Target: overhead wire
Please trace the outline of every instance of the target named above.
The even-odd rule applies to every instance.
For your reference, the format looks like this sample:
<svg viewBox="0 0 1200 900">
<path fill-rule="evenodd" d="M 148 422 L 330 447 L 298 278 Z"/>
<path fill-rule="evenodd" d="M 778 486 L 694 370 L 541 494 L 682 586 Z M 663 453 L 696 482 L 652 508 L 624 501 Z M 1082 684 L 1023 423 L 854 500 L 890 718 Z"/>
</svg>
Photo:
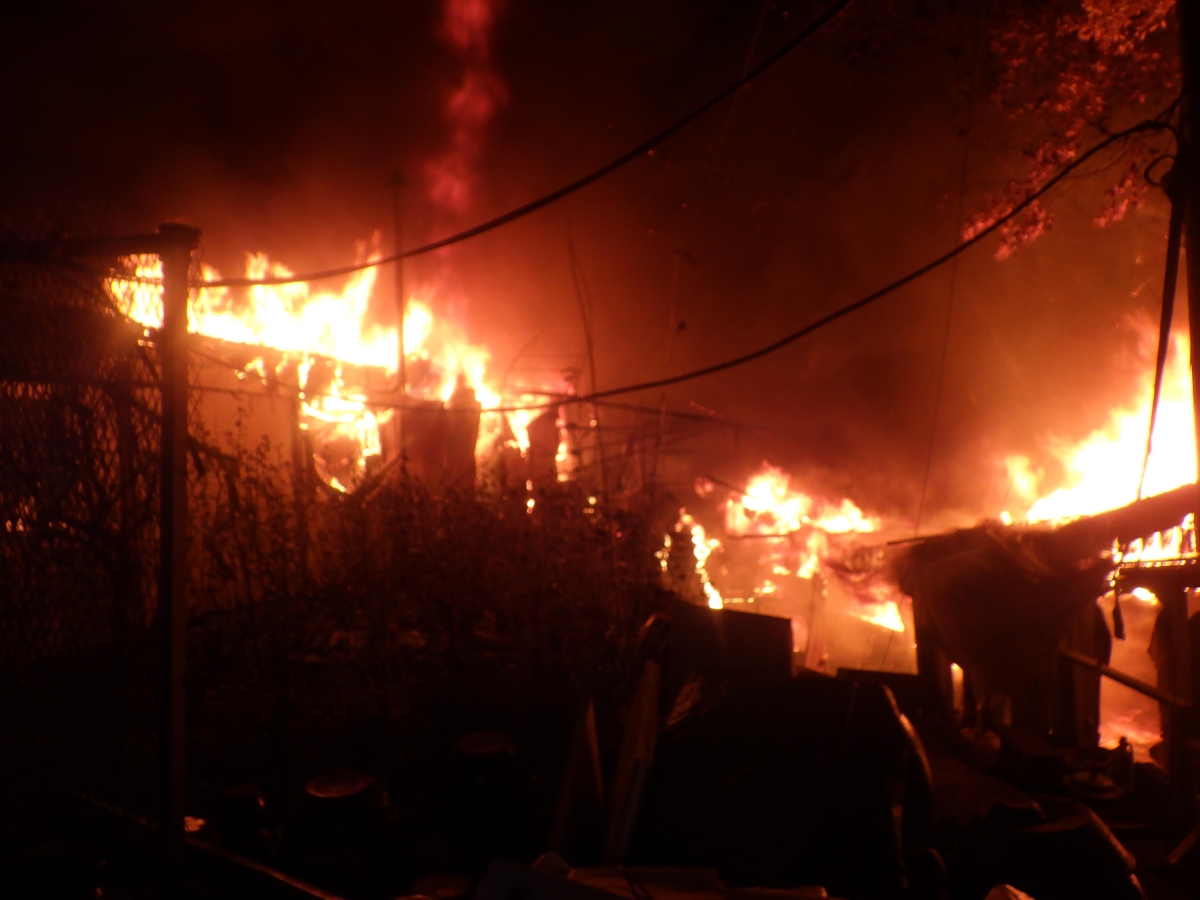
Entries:
<svg viewBox="0 0 1200 900">
<path fill-rule="evenodd" d="M 832 312 L 797 330 L 763 347 L 727 360 L 677 375 L 604 390 L 592 394 L 572 396 L 563 401 L 569 403 L 584 402 L 676 384 L 737 367 L 769 355 L 830 324 L 889 295 L 934 270 L 985 239 L 1022 213 L 1070 174 L 1099 153 L 1118 142 L 1145 131 L 1172 130 L 1168 124 L 1154 120 L 1148 120 L 1110 135 L 1064 166 L 1037 189 L 1028 194 L 1005 214 L 997 218 L 989 225 L 929 262 L 869 294 Z M 547 408 L 543 405 L 526 409 Z"/>
<path fill-rule="evenodd" d="M 488 412 L 510 412 L 542 410 L 575 403 L 591 403 L 597 400 L 681 383 L 737 367 L 767 356 L 828 325 L 885 297 L 945 264 L 961 253 L 983 241 L 1022 213 L 1074 171 L 1111 146 L 1134 135 L 1148 131 L 1175 131 L 1168 123 L 1156 120 L 1147 120 L 1128 128 L 1111 134 L 1062 167 L 1038 188 L 1028 194 L 1005 214 L 996 218 L 992 223 L 939 256 L 876 290 L 819 318 L 811 323 L 764 346 L 733 358 L 676 375 L 580 395 L 564 395 L 546 403 L 491 408 Z M 379 407 L 401 408 L 403 404 L 379 403 Z"/>
<path fill-rule="evenodd" d="M 467 229 L 409 250 L 350 265 L 301 274 L 260 278 L 224 278 L 189 282 L 192 287 L 249 287 L 259 285 L 280 285 L 338 277 L 431 252 L 469 239 L 493 230 L 543 208 L 588 186 L 646 153 L 734 94 L 776 64 L 818 31 L 848 6 L 852 0 L 836 0 L 826 10 L 761 63 L 682 117 L 613 160 L 572 182 L 507 212 Z"/>
<path fill-rule="evenodd" d="M 957 255 L 951 264 L 941 351 L 935 390 L 934 405 L 924 469 L 914 527 L 914 535 L 919 533 L 925 506 L 935 450 L 950 343 L 959 260 Z M 975 9 L 974 31 L 967 78 L 966 105 L 966 119 L 963 130 L 963 144 L 955 225 L 956 236 L 961 236 L 965 202 L 971 133 L 974 113 L 974 85 L 979 45 L 980 15 Z"/>
<path fill-rule="evenodd" d="M 1148 120 L 1110 135 L 1064 166 L 1041 186 L 988 226 L 936 258 L 879 289 L 818 319 L 810 324 L 767 345 L 737 357 L 677 375 L 581 395 L 561 395 L 546 403 L 495 407 L 486 412 L 499 413 L 542 410 L 578 403 L 591 403 L 606 398 L 680 383 L 724 371 L 762 358 L 890 294 L 953 259 L 959 254 L 982 241 L 1021 213 L 1075 170 L 1106 148 L 1137 133 L 1154 130 L 1173 130 L 1170 125 L 1156 120 Z M 402 409 L 408 407 L 406 403 L 354 400 L 377 409 Z M 199 356 L 239 371 L 243 368 L 227 361 L 193 350 Z M 334 396 L 315 393 L 307 396 Z"/>
<path fill-rule="evenodd" d="M 1170 340 L 1183 232 L 1185 202 L 1182 180 L 1192 175 L 1177 161 L 1162 183 L 1171 203 L 1160 315 L 1160 325 L 1156 355 L 1155 374 L 1145 448 L 1141 464 L 1136 499 L 1142 499 L 1152 449 L 1162 392 Z"/>
<path fill-rule="evenodd" d="M 193 385 L 192 389 L 202 392 L 267 399 L 277 396 L 276 392 L 281 390 L 302 400 L 328 399 L 358 403 L 365 408 L 378 411 L 415 409 L 421 406 L 415 397 L 405 402 L 391 401 L 305 390 L 301 386 L 280 381 L 263 381 L 261 389 L 247 388 L 229 388 L 212 385 Z M 775 430 L 719 417 L 708 416 L 682 410 L 667 409 L 666 416 L 691 422 L 718 425 L 730 428 L 743 428 L 768 434 L 780 434 Z M 555 401 L 536 407 L 504 407 L 482 408 L 482 413 L 503 413 L 565 405 L 572 396 L 539 390 L 523 390 L 518 392 L 559 398 Z M 190 354 L 207 362 L 226 368 L 241 376 L 257 375 L 257 371 L 191 347 Z M 650 416 L 660 416 L 660 409 L 619 403 L 600 401 L 598 406 Z M 604 430 L 627 429 L 631 427 L 606 424 Z M 157 382 L 147 382 L 132 385 L 143 387 L 158 387 Z"/>
</svg>

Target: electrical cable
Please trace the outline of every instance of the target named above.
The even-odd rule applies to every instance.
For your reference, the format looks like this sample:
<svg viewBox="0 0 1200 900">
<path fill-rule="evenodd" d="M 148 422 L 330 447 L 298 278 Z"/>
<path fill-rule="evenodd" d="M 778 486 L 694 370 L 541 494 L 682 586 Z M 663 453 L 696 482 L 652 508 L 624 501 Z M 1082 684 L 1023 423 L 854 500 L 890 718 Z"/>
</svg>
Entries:
<svg viewBox="0 0 1200 900">
<path fill-rule="evenodd" d="M 562 199 L 586 187 L 649 151 L 736 92 L 773 66 L 819 30 L 850 4 L 851 0 L 837 0 L 803 30 L 761 63 L 692 111 L 607 164 L 568 184 L 501 215 L 460 232 L 409 250 L 351 265 L 302 274 L 258 279 L 244 278 L 228 278 L 190 282 L 191 287 L 248 287 L 258 285 L 277 285 L 311 281 L 341 276 L 420 255 L 458 243 L 500 227 Z"/>
<path fill-rule="evenodd" d="M 930 434 L 914 527 L 914 536 L 919 534 L 923 515 L 936 444 L 936 440 L 942 405 L 942 399 L 952 327 L 952 321 L 959 260 L 957 255 L 951 264 L 946 311 Z M 963 132 L 963 145 L 956 216 L 956 235 L 961 238 L 969 157 L 970 141 L 974 110 L 974 85 L 978 54 L 980 17 L 976 8 L 966 96 L 966 120 Z"/>
<path fill-rule="evenodd" d="M 975 234 L 929 262 L 869 294 L 832 312 L 797 330 L 767 345 L 737 357 L 677 375 L 581 395 L 565 395 L 551 402 L 541 404 L 492 408 L 488 412 L 510 412 L 543 410 L 574 403 L 590 403 L 596 400 L 680 383 L 737 367 L 769 355 L 822 328 L 885 297 L 934 270 L 985 239 L 1019 215 L 1056 186 L 1072 172 L 1109 147 L 1136 134 L 1148 131 L 1175 131 L 1169 124 L 1154 120 L 1147 120 L 1110 135 L 1067 164 L 1003 215 Z M 398 407 L 400 404 L 376 404 L 382 407 Z"/>
<path fill-rule="evenodd" d="M 560 402 L 566 403 L 589 402 L 598 399 L 646 390 L 684 382 L 739 366 L 766 356 L 890 294 L 934 270 L 991 235 L 1005 224 L 1018 216 L 1075 170 L 1099 153 L 1121 140 L 1146 131 L 1173 130 L 1168 124 L 1152 120 L 1148 120 L 1108 136 L 1062 168 L 1039 188 L 1029 194 L 1008 212 L 977 233 L 931 261 L 873 292 L 822 317 L 802 328 L 749 353 L 679 375 L 567 398 Z M 526 409 L 547 408 L 555 403 Z"/>
<path fill-rule="evenodd" d="M 1161 397 L 1170 338 L 1180 259 L 1185 203 L 1183 180 L 1192 174 L 1186 171 L 1177 159 L 1165 182 L 1164 187 L 1172 205 L 1169 222 L 1167 252 L 1164 272 L 1160 324 L 1156 357 L 1155 375 L 1146 442 L 1135 500 L 1142 498 Z"/>
</svg>

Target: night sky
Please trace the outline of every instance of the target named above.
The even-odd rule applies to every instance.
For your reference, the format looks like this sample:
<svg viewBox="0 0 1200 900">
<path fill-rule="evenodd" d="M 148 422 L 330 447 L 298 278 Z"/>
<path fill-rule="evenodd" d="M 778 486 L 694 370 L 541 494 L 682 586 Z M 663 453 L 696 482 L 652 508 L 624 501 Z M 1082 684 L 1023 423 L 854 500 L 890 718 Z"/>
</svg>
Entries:
<svg viewBox="0 0 1200 900">
<path fill-rule="evenodd" d="M 545 0 L 456 0 L 450 13 L 436 2 L 227 2 L 156 4 L 122 1 L 109 4 L 22 4 L 4 18 L 2 66 L 5 137 L 0 143 L 0 223 L 16 235 L 145 231 L 170 218 L 202 228 L 204 259 L 226 274 L 240 274 L 245 251 L 262 250 L 298 271 L 348 263 L 376 229 L 391 249 L 390 172 L 398 167 L 409 181 L 406 227 L 409 244 L 464 228 L 576 178 L 641 141 L 740 75 L 763 11 L 759 2 L 550 3 Z M 474 340 L 491 348 L 499 372 L 521 351 L 520 365 L 578 365 L 584 348 L 566 248 L 574 240 L 594 304 L 600 388 L 671 374 L 747 352 L 879 286 L 949 248 L 957 237 L 960 183 L 966 215 L 1024 172 L 1020 150 L 1039 125 L 1005 118 L 990 104 L 987 47 L 971 17 L 949 3 L 886 19 L 882 4 L 861 3 L 742 92 L 641 160 L 559 204 L 514 224 L 409 265 L 412 282 L 437 284 L 445 312 L 460 317 Z M 1099 164 L 1049 199 L 1058 221 L 1049 236 L 1001 263 L 990 242 L 958 262 L 941 413 L 928 500 L 934 522 L 959 523 L 1003 508 L 1009 488 L 999 461 L 1014 452 L 1045 462 L 1053 439 L 1077 439 L 1102 423 L 1110 406 L 1130 399 L 1149 363 L 1139 353 L 1138 324 L 1157 321 L 1166 207 L 1157 197 L 1114 228 L 1092 226 L 1106 182 Z M 951 274 L 949 267 L 759 363 L 669 389 L 673 409 L 707 408 L 743 426 L 714 425 L 672 442 L 671 474 L 682 498 L 696 474 L 742 479 L 767 458 L 816 490 L 850 496 L 865 509 L 912 521 L 928 450 Z M 768 4 L 753 58 L 760 59 L 796 33 L 824 4 L 795 1 Z M 687 322 L 667 359 L 670 289 L 678 265 L 678 318 Z M 390 273 L 377 288 L 380 319 L 390 316 Z M 459 178 L 451 191 L 435 175 L 441 170 Z M 628 401 L 658 405 L 654 392 Z"/>
</svg>

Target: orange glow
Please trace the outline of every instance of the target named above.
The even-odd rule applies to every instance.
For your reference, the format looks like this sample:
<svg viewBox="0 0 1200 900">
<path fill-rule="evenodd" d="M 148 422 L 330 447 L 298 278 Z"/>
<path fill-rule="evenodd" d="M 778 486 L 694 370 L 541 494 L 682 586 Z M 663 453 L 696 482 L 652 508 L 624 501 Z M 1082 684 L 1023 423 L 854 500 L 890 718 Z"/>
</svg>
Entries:
<svg viewBox="0 0 1200 900">
<path fill-rule="evenodd" d="M 490 62 L 490 35 L 496 11 L 496 0 L 444 0 L 441 36 L 448 43 L 463 66 L 460 84 L 447 95 L 444 114 L 450 126 L 450 142 L 441 154 L 426 165 L 429 197 L 440 206 L 458 213 L 465 211 L 471 203 L 475 161 L 481 151 L 485 129 L 498 108 L 506 103 L 508 95 L 506 86 Z"/>
<path fill-rule="evenodd" d="M 1029 506 L 1024 518 L 1029 522 L 1060 521 L 1118 508 L 1135 500 L 1145 447 L 1153 385 L 1153 372 L 1146 372 L 1136 404 L 1112 411 L 1108 422 L 1077 443 L 1052 447 L 1053 455 L 1060 461 L 1067 476 L 1066 484 L 1043 494 L 1044 473 L 1035 470 L 1027 456 L 1011 456 L 1004 460 L 1013 495 Z M 1188 339 L 1180 333 L 1172 339 L 1142 496 L 1152 496 L 1195 481 L 1197 472 Z"/>
<path fill-rule="evenodd" d="M 706 566 L 709 557 L 714 550 L 720 546 L 720 541 L 714 538 L 708 538 L 704 529 L 685 509 L 681 509 L 679 521 L 675 529 L 678 534 L 685 534 L 689 537 L 695 562 L 694 569 L 699 578 L 708 606 L 714 609 L 722 609 L 724 604 L 721 594 L 710 582 Z M 669 536 L 664 543 L 664 549 L 669 550 L 670 542 Z"/>
<path fill-rule="evenodd" d="M 238 376 L 289 384 L 297 390 L 301 405 L 301 427 L 308 431 L 317 447 L 336 441 L 355 457 L 355 470 L 361 476 L 369 459 L 381 454 L 380 426 L 392 417 L 392 409 L 370 401 L 361 367 L 382 371 L 395 388 L 399 352 L 396 326 L 374 323 L 367 317 L 378 269 L 368 268 L 350 275 L 340 291 L 315 289 L 307 283 L 255 285 L 240 293 L 218 287 L 194 291 L 189 300 L 189 330 L 222 341 L 277 350 L 272 364 L 262 356 L 255 357 Z M 420 286 L 409 293 L 404 324 L 407 367 L 410 377 L 407 394 L 414 399 L 449 401 L 461 376 L 483 406 L 476 455 L 489 452 L 503 432 L 504 416 L 522 453 L 529 448 L 528 425 L 539 412 L 488 413 L 500 407 L 536 405 L 541 395 L 498 390 L 489 376 L 490 351 L 469 341 L 457 323 L 434 314 L 436 297 L 431 288 Z M 120 312 L 150 329 L 160 326 L 162 315 L 162 287 L 147 280 L 162 279 L 161 263 L 155 256 L 127 260 L 134 278 L 109 278 L 107 287 Z M 247 255 L 245 275 L 252 279 L 293 274 L 289 268 L 258 253 Z M 359 261 L 378 258 L 377 242 L 359 247 Z M 221 274 L 208 265 L 201 268 L 205 280 L 219 279 Z M 329 475 L 326 482 L 343 491 L 351 488 Z"/>
<path fill-rule="evenodd" d="M 750 569 L 754 587 L 741 586 L 744 596 L 730 596 L 713 584 L 708 565 L 713 554 L 727 551 L 721 540 L 710 536 L 694 517 L 681 509 L 674 536 L 667 535 L 657 556 L 665 575 L 672 547 L 689 538 L 692 566 L 699 579 L 704 601 L 713 609 L 732 604 L 773 604 L 776 611 L 795 601 L 797 587 L 803 597 L 811 596 L 811 585 L 821 568 L 823 558 L 830 552 L 830 540 L 877 531 L 881 520 L 867 515 L 848 498 L 835 502 L 820 500 L 792 488 L 788 474 L 766 464 L 748 480 L 744 491 L 725 501 L 725 530 L 731 538 L 763 538 L 753 544 L 759 549 Z M 896 595 L 878 590 L 861 600 L 853 600 L 848 615 L 896 633 L 906 629 Z M 710 480 L 697 482 L 698 493 L 705 497 L 717 489 Z M 808 621 L 801 616 L 798 620 L 807 635 Z"/>
<path fill-rule="evenodd" d="M 905 632 L 905 627 L 898 603 L 890 599 L 878 604 L 864 605 L 856 614 L 856 618 L 894 632 L 901 633 Z"/>
<path fill-rule="evenodd" d="M 806 494 L 791 489 L 789 476 L 780 469 L 764 464 L 760 471 L 752 476 L 741 496 L 730 498 L 726 504 L 726 531 L 732 535 L 794 535 L 803 542 L 799 560 L 794 564 L 800 578 L 811 578 L 816 571 L 829 534 L 869 533 L 879 529 L 880 519 L 866 516 L 851 500 L 845 499 L 838 503 L 819 502 Z"/>
</svg>

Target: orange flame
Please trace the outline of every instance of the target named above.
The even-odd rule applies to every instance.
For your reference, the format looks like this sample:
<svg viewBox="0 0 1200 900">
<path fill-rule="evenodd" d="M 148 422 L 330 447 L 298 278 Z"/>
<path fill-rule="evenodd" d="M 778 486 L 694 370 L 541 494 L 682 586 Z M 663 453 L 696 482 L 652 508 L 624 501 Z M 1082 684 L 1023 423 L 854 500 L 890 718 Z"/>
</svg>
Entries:
<svg viewBox="0 0 1200 900">
<path fill-rule="evenodd" d="M 1013 494 L 1027 506 L 1027 522 L 1057 522 L 1114 509 L 1136 500 L 1144 457 L 1153 391 L 1153 373 L 1145 372 L 1135 404 L 1112 410 L 1106 423 L 1077 443 L 1051 447 L 1066 474 L 1066 484 L 1044 492 L 1045 475 L 1024 456 L 1009 456 L 1004 462 Z M 1189 340 L 1184 334 L 1172 335 L 1142 493 L 1149 497 L 1196 481 L 1197 471 Z M 1116 746 L 1121 737 L 1128 739 L 1137 759 L 1149 759 L 1149 747 L 1161 738 L 1156 708 L 1135 692 L 1104 679 L 1101 690 L 1100 738 L 1102 746 Z M 1111 548 L 1115 564 L 1170 559 L 1196 554 L 1195 520 L 1190 513 L 1179 526 Z M 1145 633 L 1114 644 L 1114 665 L 1131 672 L 1141 665 L 1140 677 L 1154 677 L 1147 652 L 1149 629 Z M 1134 591 L 1131 598 L 1151 606 L 1158 602 L 1154 595 L 1140 588 Z M 1151 330 L 1146 328 L 1146 345 L 1151 345 Z M 1000 520 L 1012 522 L 1006 510 Z"/>
<path fill-rule="evenodd" d="M 848 498 L 832 504 L 791 488 L 790 477 L 780 469 L 765 464 L 748 482 L 743 492 L 725 503 L 725 526 L 730 537 L 765 537 L 757 585 L 744 597 L 727 597 L 712 583 L 708 567 L 711 555 L 724 549 L 721 540 L 709 536 L 702 525 L 682 509 L 673 538 L 668 534 L 657 556 L 665 574 L 673 541 L 689 540 L 693 567 L 708 605 L 715 609 L 734 602 L 762 601 L 786 589 L 790 579 L 812 580 L 820 568 L 822 559 L 828 553 L 830 536 L 870 533 L 880 527 L 880 519 L 866 515 Z M 855 606 L 850 614 L 862 620 L 889 630 L 903 632 L 905 628 L 899 606 L 894 596 L 873 596 Z M 713 482 L 702 478 L 697 484 L 697 492 L 704 497 L 714 490 Z"/>
<path fill-rule="evenodd" d="M 790 477 L 780 469 L 764 464 L 759 472 L 752 476 L 740 497 L 731 497 L 726 504 L 726 530 L 732 535 L 806 535 L 797 568 L 800 577 L 809 578 L 815 573 L 830 534 L 867 533 L 878 530 L 880 519 L 866 516 L 851 500 L 844 499 L 838 504 L 818 503 L 811 497 L 790 487 Z"/>
<path fill-rule="evenodd" d="M 393 378 L 398 369 L 397 327 L 371 322 L 367 316 L 377 270 L 369 267 L 350 276 L 340 292 L 314 289 L 307 283 L 252 286 L 242 295 L 221 287 L 200 289 L 189 298 L 189 328 L 191 332 L 224 341 L 280 351 L 273 373 L 262 356 L 252 359 L 242 374 L 268 381 L 293 368 L 301 404 L 302 426 L 319 442 L 342 441 L 354 457 L 354 470 L 361 475 L 369 458 L 381 454 L 380 426 L 390 418 L 391 410 L 373 405 L 349 368 L 372 367 Z M 503 432 L 505 417 L 522 453 L 529 448 L 528 425 L 538 412 L 489 412 L 503 407 L 536 405 L 537 395 L 497 390 L 489 381 L 490 351 L 469 341 L 458 325 L 433 313 L 436 296 L 428 286 L 410 292 L 404 324 L 408 371 L 424 373 L 408 385 L 410 396 L 448 402 L 460 378 L 473 390 L 483 409 L 476 455 L 488 452 Z M 159 327 L 162 317 L 161 263 L 155 256 L 126 260 L 133 277 L 111 277 L 106 285 L 119 311 L 148 328 Z M 292 270 L 260 253 L 247 255 L 246 277 L 291 276 Z M 207 265 L 201 267 L 205 280 L 218 280 L 219 272 Z M 366 246 L 360 247 L 359 260 L 378 258 L 374 244 L 368 257 Z M 350 486 L 328 475 L 329 484 L 344 491 Z"/>
<path fill-rule="evenodd" d="M 1035 470 L 1027 456 L 1010 456 L 1004 460 L 1014 495 L 1029 507 L 1024 517 L 1030 522 L 1059 521 L 1118 508 L 1135 500 L 1144 455 L 1153 386 L 1153 373 L 1145 374 L 1136 405 L 1113 410 L 1107 423 L 1076 444 L 1059 444 L 1051 448 L 1067 476 L 1067 485 L 1042 493 L 1045 473 Z M 1196 481 L 1197 471 L 1188 338 L 1180 334 L 1172 338 L 1142 496 L 1151 496 Z"/>
<path fill-rule="evenodd" d="M 691 544 L 695 561 L 694 569 L 699 578 L 708 606 L 713 609 L 722 609 L 725 603 L 720 593 L 711 583 L 706 567 L 708 559 L 712 552 L 720 546 L 720 541 L 714 538 L 708 538 L 704 528 L 682 508 L 679 521 L 676 526 L 676 532 L 682 534 L 686 531 Z"/>
</svg>

